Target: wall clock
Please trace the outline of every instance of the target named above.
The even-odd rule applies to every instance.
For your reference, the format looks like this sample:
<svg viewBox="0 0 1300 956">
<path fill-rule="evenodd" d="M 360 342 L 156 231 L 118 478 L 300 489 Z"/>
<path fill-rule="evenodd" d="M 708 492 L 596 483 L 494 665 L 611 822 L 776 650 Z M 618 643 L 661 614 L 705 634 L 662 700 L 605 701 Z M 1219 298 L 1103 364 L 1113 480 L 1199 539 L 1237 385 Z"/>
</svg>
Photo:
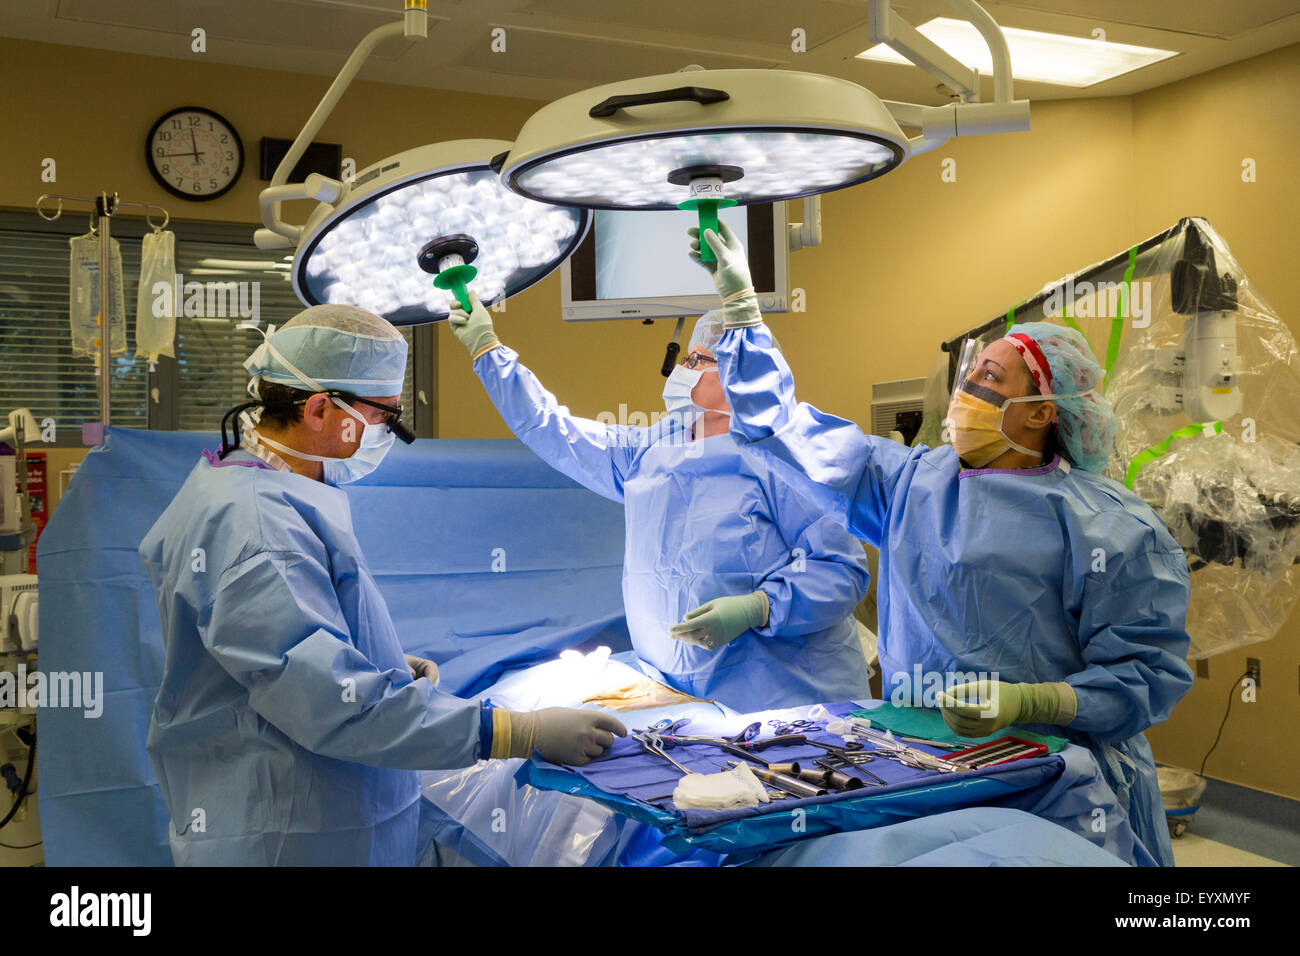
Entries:
<svg viewBox="0 0 1300 956">
<path fill-rule="evenodd" d="M 242 172 L 244 157 L 242 141 L 231 123 L 214 111 L 199 107 L 181 107 L 168 112 L 154 123 L 146 140 L 146 156 L 150 171 L 159 184 L 176 196 L 193 201 L 211 200 L 224 194 L 234 185 Z"/>
</svg>

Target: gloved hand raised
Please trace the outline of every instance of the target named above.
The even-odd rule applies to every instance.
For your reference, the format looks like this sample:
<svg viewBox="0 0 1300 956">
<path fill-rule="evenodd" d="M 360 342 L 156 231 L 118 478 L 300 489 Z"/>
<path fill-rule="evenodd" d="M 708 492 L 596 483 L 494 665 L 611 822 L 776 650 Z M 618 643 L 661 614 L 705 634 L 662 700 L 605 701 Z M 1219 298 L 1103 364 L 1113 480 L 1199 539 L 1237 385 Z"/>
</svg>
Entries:
<svg viewBox="0 0 1300 956">
<path fill-rule="evenodd" d="M 704 238 L 714 253 L 717 262 L 704 262 L 700 256 L 700 240 L 698 227 L 687 229 L 691 238 L 690 257 L 710 271 L 717 291 L 723 302 L 725 328 L 733 328 L 758 324 L 761 318 L 753 288 L 746 252 L 740 240 L 726 224 L 719 221 L 720 235 L 708 229 Z"/>
<path fill-rule="evenodd" d="M 1077 714 L 1077 699 L 1072 687 L 1065 682 L 1033 683 L 1016 683 L 988 680 L 982 680 L 956 686 L 946 693 L 940 693 L 939 698 L 942 716 L 949 727 L 962 737 L 977 738 L 991 735 L 1014 723 L 1039 723 L 1061 725 L 1069 724 Z"/>
<path fill-rule="evenodd" d="M 534 712 L 493 711 L 494 735 L 492 756 L 529 758 L 535 748 L 551 763 L 580 766 L 601 755 L 612 745 L 615 736 L 625 736 L 628 730 L 614 716 L 596 711 L 561 708 L 548 708 Z"/>
<path fill-rule="evenodd" d="M 712 650 L 718 649 L 752 628 L 765 626 L 769 613 L 769 602 L 762 590 L 746 595 L 720 597 L 686 613 L 683 621 L 670 627 L 669 632 L 673 639 Z"/>
<path fill-rule="evenodd" d="M 472 361 L 488 350 L 501 345 L 495 333 L 492 321 L 487 311 L 472 289 L 469 293 L 472 309 L 468 314 L 458 305 L 450 311 L 448 323 L 458 340 L 470 351 Z"/>
</svg>

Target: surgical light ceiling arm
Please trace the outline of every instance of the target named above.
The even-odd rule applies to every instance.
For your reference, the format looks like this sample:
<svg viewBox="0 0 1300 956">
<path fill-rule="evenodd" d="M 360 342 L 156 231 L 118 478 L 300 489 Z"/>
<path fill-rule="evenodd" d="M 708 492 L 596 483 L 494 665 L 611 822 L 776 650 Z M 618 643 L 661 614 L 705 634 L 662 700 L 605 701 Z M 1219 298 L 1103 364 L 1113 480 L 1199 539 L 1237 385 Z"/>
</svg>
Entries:
<svg viewBox="0 0 1300 956">
<path fill-rule="evenodd" d="M 790 251 L 797 251 L 801 249 L 819 245 L 821 241 L 821 218 L 820 195 L 803 197 L 802 204 L 803 221 L 799 223 L 787 223 L 788 247 Z"/>
<path fill-rule="evenodd" d="M 975 0 L 946 0 L 951 6 L 977 29 L 989 45 L 993 64 L 994 103 L 979 103 L 978 71 L 968 68 L 914 28 L 893 11 L 889 0 L 869 0 L 869 38 L 874 43 L 884 43 L 955 90 L 963 102 L 936 107 L 882 100 L 884 106 L 901 126 L 921 130 L 921 136 L 909 138 L 911 156 L 934 149 L 956 136 L 1028 130 L 1029 126 L 1029 101 L 1012 99 L 1012 76 L 1009 52 L 1005 38 L 994 20 Z"/>
<path fill-rule="evenodd" d="M 341 98 L 373 50 L 384 40 L 400 36 L 410 39 L 424 39 L 427 35 L 427 12 L 416 2 L 407 0 L 403 22 L 385 25 L 374 29 L 360 41 L 279 164 L 269 186 L 262 190 L 259 197 L 260 213 L 265 229 L 255 230 L 254 239 L 256 247 L 266 250 L 291 248 L 296 247 L 304 228 L 287 223 L 280 218 L 280 202 L 293 199 L 314 199 L 329 203 L 337 202 L 343 191 L 342 183 L 317 174 L 309 175 L 303 184 L 287 184 L 288 177 Z"/>
</svg>

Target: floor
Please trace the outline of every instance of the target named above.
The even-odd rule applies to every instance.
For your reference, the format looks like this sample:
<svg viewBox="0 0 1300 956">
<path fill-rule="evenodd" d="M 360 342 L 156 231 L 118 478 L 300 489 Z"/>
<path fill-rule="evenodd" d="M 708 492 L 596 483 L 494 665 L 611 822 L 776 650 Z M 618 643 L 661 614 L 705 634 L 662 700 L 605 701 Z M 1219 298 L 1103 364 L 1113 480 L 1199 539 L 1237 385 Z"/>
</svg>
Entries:
<svg viewBox="0 0 1300 956">
<path fill-rule="evenodd" d="M 1300 802 L 1286 798 L 1210 779 L 1198 811 L 1190 820 L 1186 833 L 1173 841 L 1176 865 L 1190 867 L 1245 866 L 1300 866 Z"/>
</svg>

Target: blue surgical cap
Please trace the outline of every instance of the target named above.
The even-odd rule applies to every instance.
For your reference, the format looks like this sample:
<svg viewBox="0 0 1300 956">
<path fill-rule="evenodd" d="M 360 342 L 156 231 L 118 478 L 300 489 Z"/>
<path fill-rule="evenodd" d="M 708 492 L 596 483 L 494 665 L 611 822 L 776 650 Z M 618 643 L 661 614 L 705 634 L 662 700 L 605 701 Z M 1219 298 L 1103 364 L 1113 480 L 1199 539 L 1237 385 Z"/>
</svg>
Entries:
<svg viewBox="0 0 1300 956">
<path fill-rule="evenodd" d="M 1016 324 L 1007 332 L 1027 335 L 1037 343 L 1050 368 L 1052 381 L 1053 400 L 1057 407 L 1057 438 L 1062 453 L 1077 467 L 1096 473 L 1103 473 L 1111 455 L 1118 424 L 1113 407 L 1100 393 L 1091 389 L 1099 388 L 1104 372 L 1083 335 L 1073 328 L 1046 322 Z"/>
<path fill-rule="evenodd" d="M 300 389 L 341 389 L 363 397 L 398 395 L 402 392 L 408 352 L 407 343 L 396 328 L 385 319 L 361 308 L 345 305 L 317 305 L 304 310 L 267 337 L 243 364 L 255 382 L 264 381 Z"/>
<path fill-rule="evenodd" d="M 692 347 L 699 345 L 708 350 L 710 354 L 715 354 L 717 345 L 725 331 L 723 322 L 724 316 L 724 309 L 714 309 L 701 316 L 695 324 L 691 338 L 686 350 L 688 354 Z M 772 338 L 774 347 L 780 352 L 780 345 L 773 331 Z"/>
</svg>

